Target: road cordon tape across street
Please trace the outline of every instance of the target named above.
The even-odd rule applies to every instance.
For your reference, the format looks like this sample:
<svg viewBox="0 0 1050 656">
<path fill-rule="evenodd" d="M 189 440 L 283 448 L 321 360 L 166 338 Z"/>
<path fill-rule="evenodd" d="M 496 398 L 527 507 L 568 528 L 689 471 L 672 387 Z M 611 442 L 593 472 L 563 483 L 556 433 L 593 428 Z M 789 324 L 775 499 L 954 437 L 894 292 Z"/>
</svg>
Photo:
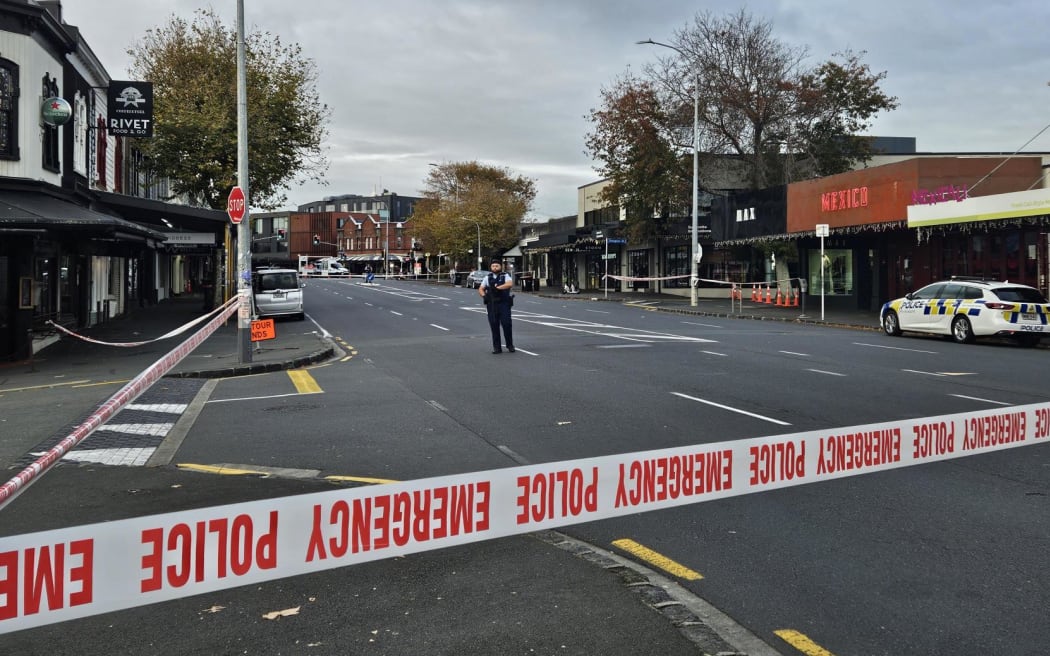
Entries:
<svg viewBox="0 0 1050 656">
<path fill-rule="evenodd" d="M 598 520 L 1031 445 L 1050 443 L 1050 402 L 990 410 L 485 471 L 234 504 L 0 538 L 0 633 L 369 561 Z"/>
</svg>

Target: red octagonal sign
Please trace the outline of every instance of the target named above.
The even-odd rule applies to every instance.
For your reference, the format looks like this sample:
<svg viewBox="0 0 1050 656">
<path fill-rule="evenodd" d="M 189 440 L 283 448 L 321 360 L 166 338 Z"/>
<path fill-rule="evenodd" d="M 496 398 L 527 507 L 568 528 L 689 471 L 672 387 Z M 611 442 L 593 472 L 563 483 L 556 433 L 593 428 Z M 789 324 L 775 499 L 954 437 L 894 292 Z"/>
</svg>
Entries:
<svg viewBox="0 0 1050 656">
<path fill-rule="evenodd" d="M 231 220 L 235 224 L 239 224 L 245 215 L 245 197 L 243 191 L 240 186 L 235 186 L 231 191 L 228 198 L 227 212 Z"/>
</svg>

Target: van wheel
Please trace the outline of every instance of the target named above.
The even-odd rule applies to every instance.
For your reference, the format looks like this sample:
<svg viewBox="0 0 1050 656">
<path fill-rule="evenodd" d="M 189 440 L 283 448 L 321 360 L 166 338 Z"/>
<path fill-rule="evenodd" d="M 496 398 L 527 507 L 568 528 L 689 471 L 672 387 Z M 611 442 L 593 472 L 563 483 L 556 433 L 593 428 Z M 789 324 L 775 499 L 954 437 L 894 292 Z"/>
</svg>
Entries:
<svg viewBox="0 0 1050 656">
<path fill-rule="evenodd" d="M 300 313 L 294 317 L 298 320 L 301 321 L 305 319 L 305 313 L 303 312 L 304 313 Z"/>
</svg>

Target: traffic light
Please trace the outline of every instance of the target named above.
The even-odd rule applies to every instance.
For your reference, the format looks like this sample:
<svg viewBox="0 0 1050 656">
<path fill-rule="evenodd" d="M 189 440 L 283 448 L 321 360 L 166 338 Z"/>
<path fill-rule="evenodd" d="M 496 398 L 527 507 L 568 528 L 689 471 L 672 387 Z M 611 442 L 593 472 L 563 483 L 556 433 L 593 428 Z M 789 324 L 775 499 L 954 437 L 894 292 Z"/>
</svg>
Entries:
<svg viewBox="0 0 1050 656">
<path fill-rule="evenodd" d="M 317 247 L 320 243 L 320 236 L 315 234 L 313 237 L 313 245 Z"/>
<path fill-rule="evenodd" d="M 280 227 L 277 231 L 277 236 L 279 240 L 284 240 L 286 237 L 286 230 Z"/>
</svg>

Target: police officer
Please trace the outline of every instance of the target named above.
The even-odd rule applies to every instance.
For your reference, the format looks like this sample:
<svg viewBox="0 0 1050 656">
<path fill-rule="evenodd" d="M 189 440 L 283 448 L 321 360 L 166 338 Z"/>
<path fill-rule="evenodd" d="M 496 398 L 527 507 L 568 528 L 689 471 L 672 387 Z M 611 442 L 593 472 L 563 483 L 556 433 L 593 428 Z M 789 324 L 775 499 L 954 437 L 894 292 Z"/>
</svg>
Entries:
<svg viewBox="0 0 1050 656">
<path fill-rule="evenodd" d="M 502 271 L 501 261 L 495 258 L 490 265 L 490 273 L 481 281 L 478 290 L 487 307 L 489 324 L 492 334 L 493 354 L 501 353 L 500 327 L 502 326 L 503 334 L 508 352 L 515 352 L 512 333 L 511 309 L 513 301 L 513 278 Z"/>
</svg>

